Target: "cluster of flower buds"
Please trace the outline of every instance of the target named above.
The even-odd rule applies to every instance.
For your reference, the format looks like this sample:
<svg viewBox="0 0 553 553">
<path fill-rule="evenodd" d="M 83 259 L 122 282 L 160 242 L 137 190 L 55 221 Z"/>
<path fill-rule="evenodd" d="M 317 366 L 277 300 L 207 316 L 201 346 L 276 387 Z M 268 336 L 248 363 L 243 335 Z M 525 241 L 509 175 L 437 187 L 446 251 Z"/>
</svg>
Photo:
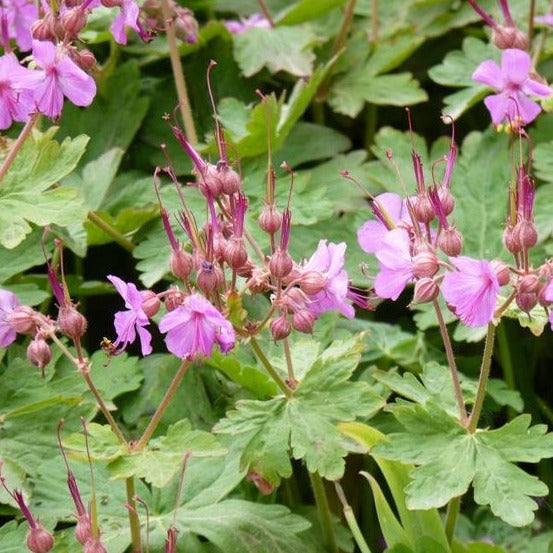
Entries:
<svg viewBox="0 0 553 553">
<path fill-rule="evenodd" d="M 193 13 L 190 9 L 180 6 L 173 0 L 167 0 L 170 24 L 174 26 L 176 37 L 181 40 L 188 43 L 196 43 L 198 36 L 198 24 Z M 154 30 L 164 30 L 168 23 L 167 19 L 163 15 L 161 0 L 146 0 L 141 7 L 141 11 L 145 17 L 145 27 Z"/>
</svg>

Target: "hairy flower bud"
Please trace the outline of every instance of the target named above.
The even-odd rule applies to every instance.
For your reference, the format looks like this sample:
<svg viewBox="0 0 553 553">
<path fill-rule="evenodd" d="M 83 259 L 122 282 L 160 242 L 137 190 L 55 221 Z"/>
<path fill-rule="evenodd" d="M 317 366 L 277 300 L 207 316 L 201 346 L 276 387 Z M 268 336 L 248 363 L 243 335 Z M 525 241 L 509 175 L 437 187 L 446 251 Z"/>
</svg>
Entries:
<svg viewBox="0 0 553 553">
<path fill-rule="evenodd" d="M 280 316 L 272 320 L 270 324 L 270 331 L 272 335 L 275 340 L 281 340 L 285 338 L 290 334 L 291 330 L 291 323 L 285 315 L 280 315 Z"/>
<path fill-rule="evenodd" d="M 500 260 L 496 259 L 490 262 L 492 268 L 497 278 L 499 285 L 502 286 L 507 285 L 510 281 L 510 272 L 509 268 L 506 263 Z"/>
<path fill-rule="evenodd" d="M 27 357 L 30 363 L 43 370 L 50 361 L 52 357 L 52 352 L 50 347 L 43 338 L 37 337 L 31 341 L 27 349 Z"/>
<path fill-rule="evenodd" d="M 53 535 L 41 526 L 37 525 L 29 530 L 26 541 L 27 547 L 32 553 L 47 553 L 52 550 L 54 543 Z"/>
<path fill-rule="evenodd" d="M 72 340 L 79 340 L 84 334 L 87 327 L 87 322 L 84 316 L 78 312 L 76 308 L 72 305 L 67 305 L 60 308 L 57 321 L 59 327 L 61 332 Z"/>
<path fill-rule="evenodd" d="M 538 238 L 537 230 L 535 225 L 532 221 L 522 220 L 515 225 L 513 229 L 513 235 L 514 239 L 518 244 L 520 249 L 527 249 L 532 247 L 536 245 Z"/>
<path fill-rule="evenodd" d="M 90 50 L 86 49 L 78 50 L 78 54 L 75 61 L 84 71 L 89 72 L 95 67 L 96 63 L 96 59 L 94 55 Z"/>
<path fill-rule="evenodd" d="M 537 303 L 537 294 L 534 292 L 519 292 L 516 296 L 516 303 L 519 308 L 523 311 L 529 313 Z"/>
<path fill-rule="evenodd" d="M 444 229 L 438 238 L 437 244 L 440 249 L 447 255 L 451 257 L 456 257 L 461 252 L 463 244 L 463 240 L 461 235 L 458 230 L 454 227 L 451 227 Z"/>
<path fill-rule="evenodd" d="M 258 220 L 259 225 L 262 230 L 270 234 L 274 234 L 280 229 L 282 221 L 282 217 L 281 215 L 273 204 L 265 204 L 261 214 Z"/>
<path fill-rule="evenodd" d="M 416 282 L 414 288 L 414 295 L 411 304 L 414 305 L 422 303 L 426 303 L 432 301 L 438 297 L 439 291 L 439 287 L 437 283 L 434 279 L 427 277 L 423 277 Z"/>
<path fill-rule="evenodd" d="M 521 277 L 518 282 L 517 285 L 518 290 L 523 293 L 534 293 L 538 291 L 540 284 L 538 276 L 534 274 L 526 274 Z"/>
<path fill-rule="evenodd" d="M 268 481 L 259 473 L 254 471 L 248 473 L 246 478 L 254 484 L 262 495 L 270 495 L 274 490 L 274 486 Z"/>
<path fill-rule="evenodd" d="M 413 206 L 416 219 L 421 223 L 425 224 L 430 222 L 435 216 L 435 212 L 431 202 L 427 195 L 423 193 L 419 193 L 414 199 Z"/>
<path fill-rule="evenodd" d="M 146 290 L 141 292 L 142 298 L 143 298 L 141 307 L 147 317 L 150 318 L 157 314 L 160 308 L 161 303 L 156 293 L 150 290 Z"/>
<path fill-rule="evenodd" d="M 497 25 L 493 28 L 492 41 L 496 47 L 503 50 L 513 48 L 524 50 L 527 50 L 529 46 L 529 39 L 527 35 L 512 25 L 508 26 Z"/>
<path fill-rule="evenodd" d="M 201 188 L 205 188 L 214 199 L 216 199 L 220 196 L 223 191 L 223 185 L 221 180 L 219 171 L 216 165 L 209 163 L 206 167 L 203 176 L 202 182 L 200 185 Z"/>
<path fill-rule="evenodd" d="M 36 313 L 30 306 L 24 305 L 20 305 L 13 310 L 8 316 L 7 321 L 17 334 L 28 334 L 33 335 L 36 331 L 36 319 L 35 321 Z"/>
<path fill-rule="evenodd" d="M 270 259 L 269 264 L 269 269 L 271 273 L 274 277 L 278 279 L 282 278 L 286 276 L 292 271 L 293 267 L 293 260 L 289 253 L 285 250 L 277 249 Z"/>
<path fill-rule="evenodd" d="M 193 262 L 192 255 L 183 249 L 172 249 L 169 263 L 172 274 L 183 281 L 187 281 L 193 268 Z"/>
<path fill-rule="evenodd" d="M 433 252 L 429 251 L 423 251 L 415 256 L 412 261 L 413 267 L 413 275 L 419 278 L 426 277 L 432 277 L 438 270 L 438 258 Z"/>
<path fill-rule="evenodd" d="M 217 290 L 223 283 L 223 273 L 219 267 L 207 261 L 204 261 L 197 275 L 197 284 L 206 295 Z"/>
<path fill-rule="evenodd" d="M 327 283 L 327 279 L 324 275 L 317 271 L 307 271 L 301 275 L 300 286 L 301 290 L 306 294 L 310 295 L 314 295 L 322 291 Z"/>
<path fill-rule="evenodd" d="M 107 550 L 100 540 L 92 538 L 86 542 L 83 548 L 83 553 L 107 553 Z"/>
<path fill-rule="evenodd" d="M 65 11 L 60 17 L 60 23 L 64 30 L 67 37 L 74 38 L 78 36 L 78 35 L 86 25 L 87 21 L 87 17 L 84 10 L 78 8 L 71 8 Z"/>
<path fill-rule="evenodd" d="M 315 317 L 313 313 L 307 309 L 302 309 L 295 312 L 292 317 L 292 325 L 294 329 L 300 332 L 309 334 L 313 332 Z"/>
<path fill-rule="evenodd" d="M 453 212 L 455 205 L 455 201 L 448 187 L 443 186 L 438 189 L 438 196 L 445 215 L 448 216 Z"/>
<path fill-rule="evenodd" d="M 503 236 L 503 243 L 509 252 L 516 254 L 520 252 L 521 248 L 519 242 L 515 238 L 514 229 L 511 225 L 507 225 L 504 231 Z"/>
<path fill-rule="evenodd" d="M 78 517 L 77 524 L 75 528 L 75 538 L 81 545 L 85 545 L 89 540 L 92 540 L 92 526 L 90 517 L 88 513 L 84 513 L 84 514 Z"/>
<path fill-rule="evenodd" d="M 232 237 L 227 243 L 224 254 L 224 257 L 229 266 L 235 270 L 245 265 L 248 259 L 248 253 L 246 247 L 242 238 Z"/>
<path fill-rule="evenodd" d="M 54 40 L 55 38 L 54 25 L 55 27 L 55 21 L 52 15 L 46 14 L 43 19 L 38 19 L 32 23 L 30 29 L 32 37 L 37 40 L 41 41 Z"/>
<path fill-rule="evenodd" d="M 175 16 L 174 23 L 175 33 L 178 38 L 188 43 L 193 44 L 197 42 L 198 30 L 198 23 L 195 18 L 192 11 L 186 8 L 177 6 L 175 10 Z"/>
<path fill-rule="evenodd" d="M 224 193 L 230 196 L 234 194 L 239 192 L 241 188 L 241 180 L 239 174 L 230 167 L 225 163 L 219 163 L 219 178 L 222 185 L 222 189 Z"/>
</svg>

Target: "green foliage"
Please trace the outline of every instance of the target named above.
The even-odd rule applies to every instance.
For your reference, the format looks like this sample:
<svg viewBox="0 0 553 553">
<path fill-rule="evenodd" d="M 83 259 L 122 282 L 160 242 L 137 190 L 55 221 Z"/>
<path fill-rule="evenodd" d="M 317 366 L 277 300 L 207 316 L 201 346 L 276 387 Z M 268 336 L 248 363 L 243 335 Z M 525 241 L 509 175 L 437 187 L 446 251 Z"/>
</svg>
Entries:
<svg viewBox="0 0 553 553">
<path fill-rule="evenodd" d="M 231 412 L 214 427 L 216 432 L 240 436 L 244 434 L 245 446 L 241 461 L 243 466 L 260 473 L 267 480 L 274 483 L 291 475 L 290 453 L 295 459 L 304 459 L 308 470 L 331 480 L 339 478 L 343 474 L 345 450 L 341 442 L 339 433 L 334 426 L 335 422 L 373 414 L 382 406 L 382 400 L 366 383 L 348 381 L 360 359 L 360 342 L 358 338 L 352 338 L 347 341 L 339 341 L 323 352 L 309 368 L 296 389 L 292 398 L 277 397 L 267 401 L 245 400 L 238 402 L 236 410 Z"/>
</svg>

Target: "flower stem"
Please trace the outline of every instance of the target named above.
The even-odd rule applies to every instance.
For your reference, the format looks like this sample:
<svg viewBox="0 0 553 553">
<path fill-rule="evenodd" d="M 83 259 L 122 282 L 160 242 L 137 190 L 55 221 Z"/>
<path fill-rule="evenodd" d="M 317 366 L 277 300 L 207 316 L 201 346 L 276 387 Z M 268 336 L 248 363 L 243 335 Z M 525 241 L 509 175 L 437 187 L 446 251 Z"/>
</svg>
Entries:
<svg viewBox="0 0 553 553">
<path fill-rule="evenodd" d="M 313 491 L 318 513 L 319 521 L 324 539 L 325 546 L 332 553 L 338 553 L 338 548 L 335 533 L 332 524 L 332 518 L 323 481 L 318 472 L 311 473 L 310 471 L 309 475 Z"/>
<path fill-rule="evenodd" d="M 374 45 L 378 40 L 378 34 L 379 29 L 378 22 L 378 0 L 371 0 L 371 9 L 370 32 L 370 40 Z"/>
<path fill-rule="evenodd" d="M 433 303 L 440 329 L 441 336 L 445 347 L 446 355 L 450 369 L 453 382 L 454 391 L 459 411 L 459 416 L 461 424 L 466 425 L 468 419 L 461 387 L 451 342 L 438 301 L 435 299 Z"/>
<path fill-rule="evenodd" d="M 290 345 L 287 337 L 282 340 L 282 341 L 286 362 L 287 367 L 288 385 L 293 389 L 296 387 L 297 381 L 295 377 L 292 358 L 291 354 Z"/>
<path fill-rule="evenodd" d="M 447 510 L 445 524 L 445 530 L 447 541 L 451 544 L 453 540 L 457 518 L 460 510 L 461 496 L 452 498 L 448 505 Z"/>
<path fill-rule="evenodd" d="M 479 379 L 476 397 L 473 410 L 469 420 L 468 429 L 470 432 L 475 433 L 481 413 L 486 392 L 487 384 L 489 377 L 494 346 L 495 330 L 495 325 L 490 322 L 488 326 Z"/>
<path fill-rule="evenodd" d="M 257 340 L 254 336 L 250 336 L 250 342 L 251 346 L 258 358 L 277 385 L 281 389 L 285 396 L 289 399 L 293 396 L 293 392 L 280 376 L 274 368 L 264 353 L 261 349 L 259 344 Z"/>
<path fill-rule="evenodd" d="M 361 553 L 371 553 L 371 551 L 363 536 L 351 507 L 348 503 L 342 488 L 338 482 L 335 482 L 335 487 L 337 495 L 342 504 L 344 517 L 356 543 Z"/>
<path fill-rule="evenodd" d="M 257 0 L 259 6 L 261 11 L 266 19 L 268 20 L 271 27 L 274 27 L 275 25 L 274 21 L 268 8 L 264 0 Z"/>
<path fill-rule="evenodd" d="M 190 365 L 190 361 L 186 360 L 183 360 L 165 393 L 153 416 L 143 434 L 133 448 L 134 451 L 139 451 L 145 448 L 148 442 L 158 425 L 171 400 L 178 388 Z"/>
<path fill-rule="evenodd" d="M 130 477 L 126 479 L 126 490 L 127 500 L 130 531 L 131 531 L 132 549 L 132 553 L 142 553 L 142 548 L 140 528 L 140 523 L 136 509 L 135 494 L 134 477 Z"/>
<path fill-rule="evenodd" d="M 161 5 L 163 17 L 166 23 L 166 29 L 171 65 L 181 113 L 188 141 L 194 146 L 198 143 L 198 139 L 195 127 L 191 109 L 182 65 L 176 35 L 171 16 L 168 0 L 161 0 Z"/>
<path fill-rule="evenodd" d="M 529 18 L 528 27 L 528 37 L 531 45 L 534 37 L 534 29 L 535 7 L 535 0 L 530 0 Z"/>
<path fill-rule="evenodd" d="M 28 136 L 31 132 L 39 116 L 39 113 L 34 113 L 29 119 L 24 126 L 15 142 L 10 149 L 0 168 L 0 184 L 23 145 Z"/>
<path fill-rule="evenodd" d="M 513 362 L 507 336 L 505 329 L 504 323 L 497 326 L 496 333 L 497 340 L 499 361 L 503 371 L 503 377 L 507 385 L 508 389 L 516 390 L 515 374 L 514 369 Z M 507 412 L 507 416 L 509 420 L 513 419 L 515 416 L 515 411 L 512 407 L 508 407 Z"/>
<path fill-rule="evenodd" d="M 99 228 L 114 239 L 114 241 L 125 249 L 129 252 L 132 252 L 135 246 L 133 242 L 128 239 L 121 233 L 111 225 L 100 217 L 98 216 L 96 212 L 90 211 L 86 217 Z"/>
</svg>

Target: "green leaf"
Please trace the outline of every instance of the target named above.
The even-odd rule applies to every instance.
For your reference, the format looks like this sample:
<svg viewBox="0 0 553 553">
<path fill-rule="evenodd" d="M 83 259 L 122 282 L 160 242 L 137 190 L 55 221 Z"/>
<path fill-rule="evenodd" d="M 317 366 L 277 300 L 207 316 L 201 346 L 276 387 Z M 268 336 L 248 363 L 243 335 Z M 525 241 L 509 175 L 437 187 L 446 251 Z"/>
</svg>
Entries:
<svg viewBox="0 0 553 553">
<path fill-rule="evenodd" d="M 265 66 L 272 74 L 281 71 L 285 71 L 298 77 L 304 77 L 311 74 L 315 57 L 312 51 L 315 41 L 315 36 L 309 26 L 296 26 L 292 27 L 280 26 L 270 29 L 251 28 L 234 37 L 234 56 L 244 76 L 249 77 L 257 73 Z"/>
<path fill-rule="evenodd" d="M 142 451 L 120 456 L 110 462 L 108 468 L 115 478 L 122 479 L 134 476 L 144 479 L 155 487 L 164 487 L 182 467 L 184 454 L 189 453 L 195 457 L 222 455 L 226 452 L 210 433 L 192 429 L 189 421 L 183 420 L 169 427 L 167 435 L 151 440 L 146 449 Z"/>
<path fill-rule="evenodd" d="M 216 432 L 233 435 L 246 435 L 247 443 L 242 458 L 243 465 L 262 474 L 264 478 L 273 483 L 277 483 L 281 477 L 290 477 L 292 469 L 289 458 L 290 453 L 295 459 L 304 459 L 310 472 L 318 472 L 321 476 L 332 480 L 340 477 L 344 469 L 344 457 L 346 452 L 334 423 L 341 420 L 353 420 L 358 416 L 371 416 L 381 407 L 383 401 L 365 382 L 348 382 L 359 361 L 361 345 L 358 337 L 343 341 L 337 341 L 320 355 L 297 386 L 292 398 L 277 397 L 267 401 L 247 400 L 239 401 L 235 411 L 231 411 L 215 427 Z"/>
<path fill-rule="evenodd" d="M 296 25 L 314 19 L 321 17 L 330 11 L 344 4 L 346 0 L 320 0 L 314 4 L 311 0 L 299 0 L 279 13 L 275 21 L 277 25 Z"/>
<path fill-rule="evenodd" d="M 0 527 L 0 541 L 3 553 L 23 553 L 26 549 L 25 544 L 28 531 L 28 526 L 24 523 L 18 525 L 16 521 L 10 521 Z"/>
<path fill-rule="evenodd" d="M 25 143 L 2 181 L 0 192 L 0 244 L 10 250 L 22 242 L 32 229 L 29 223 L 44 226 L 51 224 L 66 225 L 85 218 L 86 212 L 78 198 L 78 190 L 63 187 L 51 188 L 74 169 L 85 150 L 88 140 L 87 136 L 80 136 L 72 140 L 67 138 L 60 144 L 53 139 L 57 128 L 52 128 L 43 134 L 35 130 Z"/>
</svg>

